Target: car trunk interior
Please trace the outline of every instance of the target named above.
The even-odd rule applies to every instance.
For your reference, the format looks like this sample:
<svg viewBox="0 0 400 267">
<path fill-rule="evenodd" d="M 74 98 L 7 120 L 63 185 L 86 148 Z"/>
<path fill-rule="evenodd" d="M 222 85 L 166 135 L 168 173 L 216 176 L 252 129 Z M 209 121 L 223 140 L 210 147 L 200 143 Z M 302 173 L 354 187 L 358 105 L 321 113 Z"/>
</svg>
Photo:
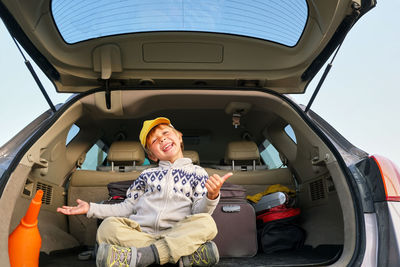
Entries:
<svg viewBox="0 0 400 267">
<path fill-rule="evenodd" d="M 230 141 L 251 140 L 260 145 L 267 139 L 279 152 L 281 159 L 287 165 L 261 170 L 235 170 L 229 182 L 245 186 L 248 196 L 264 191 L 269 185 L 280 184 L 296 190 L 296 204 L 302 210 L 297 222 L 306 232 L 305 247 L 298 250 L 267 255 L 260 252 L 255 257 L 237 258 L 222 258 L 218 266 L 233 266 L 237 265 L 252 266 L 302 266 L 314 264 L 344 266 L 349 262 L 355 249 L 356 239 L 356 222 L 352 195 L 345 177 L 333 153 L 324 142 L 286 100 L 269 92 L 234 90 L 124 90 L 111 92 L 111 109 L 106 108 L 104 91 L 88 95 L 74 102 L 31 147 L 22 159 L 11 176 L 2 196 L 8 200 L 8 206 L 2 205 L 2 219 L 9 222 L 10 228 L 1 230 L 2 237 L 1 261 L 7 259 L 7 237 L 21 220 L 36 190 L 42 189 L 44 193 L 38 224 L 42 239 L 40 266 L 95 266 L 95 260 L 77 261 L 77 255 L 80 250 L 94 245 L 97 222 L 82 215 L 68 217 L 56 212 L 56 208 L 65 204 L 74 205 L 76 197 L 89 202 L 99 202 L 108 198 L 107 184 L 112 181 L 134 179 L 140 172 L 136 171 L 124 173 L 97 171 L 84 171 L 78 167 L 84 162 L 88 150 L 100 140 L 107 147 L 119 140 L 137 141 L 143 120 L 163 116 L 170 118 L 175 128 L 183 132 L 185 149 L 198 151 L 201 165 L 210 173 L 226 173 L 214 166 L 223 165 L 226 147 Z M 78 134 L 66 145 L 67 136 L 73 123 L 80 128 Z M 240 124 L 236 127 L 232 124 L 233 113 L 240 114 Z M 288 124 L 295 134 L 295 142 L 284 131 Z"/>
</svg>

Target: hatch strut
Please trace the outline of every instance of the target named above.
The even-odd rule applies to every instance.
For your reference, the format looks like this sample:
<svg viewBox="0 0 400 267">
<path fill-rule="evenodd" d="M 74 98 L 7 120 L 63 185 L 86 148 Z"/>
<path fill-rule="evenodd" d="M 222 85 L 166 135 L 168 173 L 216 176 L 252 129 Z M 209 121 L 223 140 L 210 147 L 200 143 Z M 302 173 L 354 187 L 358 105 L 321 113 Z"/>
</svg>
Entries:
<svg viewBox="0 0 400 267">
<path fill-rule="evenodd" d="M 56 109 L 48 95 L 43 86 L 41 82 L 31 64 L 26 58 L 24 55 L 24 54 L 19 45 L 14 37 L 12 37 L 12 38 L 16 45 L 19 51 L 24 59 L 24 62 L 40 89 L 42 93 L 50 107 L 53 112 L 56 112 Z"/>
<path fill-rule="evenodd" d="M 320 80 L 309 102 L 306 107 L 305 112 L 307 113 L 315 99 L 315 98 L 319 91 L 332 66 L 332 64 L 342 44 L 341 42 L 339 46 L 338 46 L 330 63 L 328 63 Z"/>
</svg>

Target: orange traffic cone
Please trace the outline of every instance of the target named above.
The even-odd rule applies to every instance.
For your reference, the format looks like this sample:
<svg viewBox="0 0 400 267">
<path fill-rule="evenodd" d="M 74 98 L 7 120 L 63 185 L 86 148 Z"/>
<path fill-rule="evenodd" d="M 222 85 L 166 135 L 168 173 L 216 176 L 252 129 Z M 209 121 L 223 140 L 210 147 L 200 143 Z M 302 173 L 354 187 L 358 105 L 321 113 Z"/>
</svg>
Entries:
<svg viewBox="0 0 400 267">
<path fill-rule="evenodd" d="M 41 239 L 39 231 L 37 225 L 38 221 L 37 218 L 40 210 L 43 191 L 38 189 L 35 196 L 32 200 L 30 205 L 25 215 L 21 220 L 19 225 L 16 228 L 10 235 L 8 241 L 8 247 L 9 253 L 10 263 L 12 267 L 22 267 L 20 266 L 29 267 L 37 267 L 39 263 L 39 258 L 41 243 Z"/>
</svg>

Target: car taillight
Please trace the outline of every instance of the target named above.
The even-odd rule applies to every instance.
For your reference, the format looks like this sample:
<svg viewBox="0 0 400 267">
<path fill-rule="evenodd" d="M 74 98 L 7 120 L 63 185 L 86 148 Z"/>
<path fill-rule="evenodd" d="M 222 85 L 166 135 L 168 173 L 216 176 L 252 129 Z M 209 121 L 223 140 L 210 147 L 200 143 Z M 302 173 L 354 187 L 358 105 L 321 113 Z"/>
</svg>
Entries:
<svg viewBox="0 0 400 267">
<path fill-rule="evenodd" d="M 383 182 L 385 190 L 386 198 L 387 201 L 400 201 L 400 168 L 390 160 L 382 156 L 378 155 L 374 155 L 370 157 L 373 158 L 377 164 L 379 168 Z"/>
</svg>

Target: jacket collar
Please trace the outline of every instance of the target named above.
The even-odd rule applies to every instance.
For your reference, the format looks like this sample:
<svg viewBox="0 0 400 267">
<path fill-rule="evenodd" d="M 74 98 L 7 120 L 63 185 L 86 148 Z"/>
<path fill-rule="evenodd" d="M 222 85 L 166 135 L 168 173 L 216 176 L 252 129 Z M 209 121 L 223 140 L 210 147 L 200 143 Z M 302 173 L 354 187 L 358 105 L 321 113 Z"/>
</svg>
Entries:
<svg viewBox="0 0 400 267">
<path fill-rule="evenodd" d="M 192 160 L 189 158 L 179 158 L 173 163 L 172 163 L 169 161 L 161 161 L 159 162 L 159 166 L 162 168 L 173 168 L 171 167 L 177 168 L 182 167 L 186 165 L 192 164 Z"/>
</svg>

